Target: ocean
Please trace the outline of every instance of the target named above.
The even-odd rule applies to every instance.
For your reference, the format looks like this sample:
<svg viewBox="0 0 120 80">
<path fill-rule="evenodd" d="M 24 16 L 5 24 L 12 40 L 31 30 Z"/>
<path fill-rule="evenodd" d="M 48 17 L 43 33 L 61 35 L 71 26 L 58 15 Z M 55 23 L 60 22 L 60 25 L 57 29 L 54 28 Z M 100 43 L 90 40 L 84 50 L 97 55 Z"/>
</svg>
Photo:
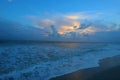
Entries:
<svg viewBox="0 0 120 80">
<path fill-rule="evenodd" d="M 120 55 L 120 43 L 116 43 L 96 42 L 91 43 L 81 42 L 36 42 L 38 41 L 31 42 L 33 41 L 25 42 L 18 42 L 14 41 L 12 42 L 1 42 L 0 45 L 0 80 L 48 80 L 53 77 L 60 76 L 66 74 L 71 73 L 78 70 L 83 69 L 100 66 L 99 65 L 99 61 L 106 58 L 111 57 L 118 55 Z"/>
</svg>

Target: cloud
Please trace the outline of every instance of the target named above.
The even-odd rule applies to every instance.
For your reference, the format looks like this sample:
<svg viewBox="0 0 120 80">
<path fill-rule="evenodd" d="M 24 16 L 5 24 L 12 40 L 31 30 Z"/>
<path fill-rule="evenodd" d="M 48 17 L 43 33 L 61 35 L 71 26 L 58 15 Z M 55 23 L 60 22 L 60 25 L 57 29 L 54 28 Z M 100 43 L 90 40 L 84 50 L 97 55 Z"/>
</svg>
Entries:
<svg viewBox="0 0 120 80">
<path fill-rule="evenodd" d="M 90 34 L 94 33 L 98 31 L 98 29 L 91 26 L 88 27 L 79 31 L 80 34 Z"/>
<path fill-rule="evenodd" d="M 35 27 L 45 29 L 47 31 L 51 33 L 52 32 L 54 31 L 52 31 L 50 26 L 53 25 L 56 27 L 57 31 L 57 33 L 61 35 L 61 34 L 65 34 L 64 33 L 73 31 L 77 28 L 79 28 L 80 24 L 78 21 L 79 20 L 71 19 L 70 19 L 63 15 L 59 15 L 59 17 L 51 19 L 39 19 L 34 16 L 31 16 L 27 19 L 31 20 Z M 53 16 L 52 16 L 50 17 L 55 17 Z"/>
<path fill-rule="evenodd" d="M 8 0 L 8 2 L 12 2 L 14 0 Z"/>
<path fill-rule="evenodd" d="M 79 23 L 74 22 L 74 20 L 65 22 L 61 25 L 59 27 L 53 26 L 56 24 L 58 24 L 58 22 L 52 23 L 55 24 L 51 26 L 44 26 L 44 29 L 39 28 L 32 26 L 25 26 L 18 23 L 5 20 L 0 20 L 0 39 L 7 40 L 45 40 L 43 41 L 47 40 L 52 41 L 58 40 L 62 41 L 66 40 L 69 41 L 75 41 L 92 42 L 107 42 L 109 41 L 114 42 L 118 41 L 119 43 L 120 38 L 120 25 L 117 25 L 113 24 L 114 23 L 109 23 L 97 21 L 92 22 L 88 21 L 83 22 Z M 42 21 L 45 25 L 51 24 L 51 22 L 52 21 L 46 20 L 44 21 Z M 52 31 L 52 33 L 46 32 L 46 28 L 48 30 L 47 28 L 50 28 Z M 79 26 L 78 27 L 74 26 L 75 24 Z M 64 21 L 63 19 L 59 21 Z M 82 26 L 83 26 L 83 28 L 79 28 Z M 58 32 L 60 34 L 55 34 Z M 67 24 L 65 23 L 69 23 L 69 25 Z M 41 23 L 41 19 L 40 21 Z"/>
<path fill-rule="evenodd" d="M 67 19 L 79 20 L 80 19 L 85 19 L 89 18 L 89 16 L 84 14 L 78 13 L 77 14 L 73 13 L 74 14 L 69 14 L 65 16 Z"/>
<path fill-rule="evenodd" d="M 43 19 L 45 20 L 39 20 L 41 21 L 37 20 L 34 21 L 35 27 L 41 28 L 45 28 L 50 26 L 55 23 L 54 21 L 47 19 Z"/>
<path fill-rule="evenodd" d="M 42 18 L 36 16 L 32 16 L 31 22 L 32 21 L 34 23 L 34 27 L 36 27 L 42 29 L 47 32 L 48 32 L 49 37 L 53 35 L 57 34 L 55 38 L 59 38 L 63 37 L 64 38 L 68 38 L 68 37 L 72 39 L 74 35 L 74 39 L 76 37 L 79 41 L 79 39 L 83 39 L 87 37 L 91 38 L 90 37 L 90 36 L 97 39 L 97 36 L 93 36 L 95 37 L 92 36 L 96 34 L 105 35 L 102 33 L 106 33 L 105 34 L 117 31 L 120 29 L 120 26 L 117 26 L 117 23 L 112 23 L 104 20 L 100 18 L 97 18 L 102 16 L 99 16 L 104 14 L 100 13 L 94 13 L 96 14 L 90 13 L 92 14 L 84 13 L 70 13 L 68 14 L 56 14 L 58 15 L 54 14 L 49 16 L 49 17 L 44 18 L 40 19 Z M 54 25 L 54 28 L 51 28 L 51 25 Z M 99 20 L 100 19 L 102 20 Z"/>
<path fill-rule="evenodd" d="M 1 20 L 0 18 L 0 41 L 1 39 L 4 40 L 40 40 L 44 39 L 48 37 L 46 32 L 44 30 L 36 28 L 32 26 L 27 26 L 20 24 L 19 23 L 6 20 L 1 19 L 3 20 Z"/>
<path fill-rule="evenodd" d="M 79 19 L 79 16 L 69 15 L 67 16 L 66 17 L 66 18 L 71 19 L 76 19 L 74 20 Z"/>
<path fill-rule="evenodd" d="M 80 23 L 76 21 L 72 21 L 68 23 L 60 26 L 58 29 L 58 33 L 60 34 L 64 34 L 69 32 L 73 32 L 80 27 Z"/>
</svg>

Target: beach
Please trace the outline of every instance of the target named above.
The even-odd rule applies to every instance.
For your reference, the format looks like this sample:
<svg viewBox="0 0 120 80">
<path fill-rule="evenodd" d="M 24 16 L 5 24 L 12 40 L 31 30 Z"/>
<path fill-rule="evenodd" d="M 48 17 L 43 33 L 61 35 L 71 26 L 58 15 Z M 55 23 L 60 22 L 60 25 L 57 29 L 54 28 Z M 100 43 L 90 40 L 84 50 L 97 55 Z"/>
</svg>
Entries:
<svg viewBox="0 0 120 80">
<path fill-rule="evenodd" d="M 119 66 L 120 62 L 120 56 L 117 55 L 120 55 L 120 44 L 118 43 L 47 43 L 31 42 L 33 43 L 27 42 L 21 43 L 15 42 L 17 43 L 8 42 L 10 43 L 2 43 L 0 46 L 0 80 L 12 80 L 10 79 L 19 80 L 64 80 L 85 80 L 89 78 L 91 78 L 100 73 L 115 67 Z"/>
<path fill-rule="evenodd" d="M 60 76 L 53 78 L 49 79 L 52 80 L 120 80 L 120 55 L 118 56 L 111 57 L 104 59 L 100 60 L 99 63 L 100 66 L 99 67 L 95 67 L 86 69 L 79 70 L 75 72 L 68 74 Z"/>
</svg>

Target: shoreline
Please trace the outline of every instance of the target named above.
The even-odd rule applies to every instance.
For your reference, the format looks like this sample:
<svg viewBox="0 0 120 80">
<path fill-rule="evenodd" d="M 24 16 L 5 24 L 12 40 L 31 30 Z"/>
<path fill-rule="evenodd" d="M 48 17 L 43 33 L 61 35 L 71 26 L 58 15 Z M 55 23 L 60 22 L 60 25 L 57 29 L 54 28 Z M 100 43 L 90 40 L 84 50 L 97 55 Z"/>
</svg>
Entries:
<svg viewBox="0 0 120 80">
<path fill-rule="evenodd" d="M 87 70 L 85 74 L 85 71 L 86 69 L 90 69 L 94 67 L 94 68 L 99 67 L 99 63 L 101 65 L 105 65 L 106 63 L 103 63 L 110 58 L 107 57 L 113 57 L 117 55 L 120 55 L 120 50 L 119 45 L 109 44 L 103 44 L 97 45 L 99 44 L 93 44 L 89 46 L 85 44 L 84 45 L 80 45 L 80 47 L 74 49 L 68 48 L 66 48 L 56 47 L 56 45 L 52 46 L 46 45 L 31 45 L 30 43 L 30 47 L 28 44 L 23 45 L 21 44 L 19 45 L 12 46 L 10 45 L 4 45 L 0 46 L 1 48 L 0 52 L 1 54 L 1 62 L 3 62 L 2 66 L 6 65 L 9 67 L 1 67 L 1 72 L 2 74 L 6 72 L 4 71 L 8 71 L 8 75 L 7 73 L 4 75 L 0 75 L 0 79 L 5 80 L 6 80 L 12 77 L 14 80 L 18 80 L 19 79 L 24 80 L 29 79 L 29 80 L 33 79 L 38 80 L 48 80 L 55 77 L 69 74 L 70 73 L 83 69 L 82 73 L 80 73 L 82 76 L 83 77 L 85 75 L 85 78 L 90 75 L 101 70 L 105 69 L 109 66 L 108 65 L 105 66 L 107 67 L 102 67 L 102 69 L 98 69 L 98 68 L 92 71 L 91 72 Z M 109 65 L 110 66 L 112 67 L 114 62 L 114 60 L 112 60 L 109 62 L 112 62 L 113 61 L 112 65 Z M 62 80 L 66 80 L 64 77 Z M 16 61 L 18 62 L 13 62 L 13 60 Z M 115 63 L 114 65 L 118 64 L 119 63 Z M 12 71 L 9 70 L 11 67 Z M 119 59 L 116 61 L 120 61 Z M 9 60 L 9 64 L 7 64 L 8 62 Z M 109 61 L 108 60 L 107 63 L 108 64 Z M 7 53 L 6 54 L 6 55 L 3 54 Z M 73 76 L 72 76 L 73 78 L 75 77 Z M 80 77 L 79 76 L 75 76 L 78 77 Z M 11 53 L 13 54 L 8 54 Z M 27 78 L 26 76 L 27 74 Z M 16 65 L 13 65 L 14 64 Z M 79 72 L 78 74 L 79 75 Z"/>
<path fill-rule="evenodd" d="M 120 80 L 120 75 L 119 77 L 120 71 L 120 55 L 112 57 L 111 57 L 100 60 L 99 63 L 100 66 L 98 67 L 94 67 L 86 69 L 82 69 L 71 73 L 56 77 L 49 79 L 52 80 L 95 80 L 93 79 L 98 80 Z"/>
</svg>

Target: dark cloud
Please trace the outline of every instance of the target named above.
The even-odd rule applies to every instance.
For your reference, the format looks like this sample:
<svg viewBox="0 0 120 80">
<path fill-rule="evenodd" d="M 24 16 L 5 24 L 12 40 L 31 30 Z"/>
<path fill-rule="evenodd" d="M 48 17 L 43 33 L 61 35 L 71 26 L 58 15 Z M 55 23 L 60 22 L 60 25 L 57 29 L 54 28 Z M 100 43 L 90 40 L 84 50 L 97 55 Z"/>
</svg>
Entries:
<svg viewBox="0 0 120 80">
<path fill-rule="evenodd" d="M 51 40 L 55 41 L 56 40 L 65 41 L 63 40 L 68 41 L 74 41 L 91 42 L 119 42 L 120 40 L 120 25 L 118 25 L 114 23 L 109 23 L 97 21 L 90 22 L 88 21 L 81 24 L 82 25 L 80 29 L 78 29 L 78 31 L 82 29 L 84 29 L 82 30 L 89 28 L 87 29 L 92 29 L 88 27 L 91 26 L 97 27 L 102 30 L 100 31 L 98 31 L 91 34 L 78 34 L 77 29 L 75 32 L 71 32 L 67 33 L 64 35 L 59 35 L 57 32 L 56 26 L 50 26 L 50 27 L 52 31 L 52 33 L 47 32 L 43 29 L 38 28 L 31 26 L 26 26 L 15 22 L 9 21 L 2 19 L 0 19 L 0 39 L 3 40 Z M 111 29 L 109 31 L 105 31 L 106 29 L 110 29 L 109 28 Z"/>
<path fill-rule="evenodd" d="M 15 22 L 5 20 L 1 19 L 3 20 L 0 20 L 0 39 L 4 39 L 2 40 L 6 39 L 11 40 L 39 40 L 43 38 L 45 38 L 45 36 L 43 36 L 47 34 L 43 31 L 43 30 L 35 28 L 36 27 L 29 26 L 25 26 Z"/>
</svg>

